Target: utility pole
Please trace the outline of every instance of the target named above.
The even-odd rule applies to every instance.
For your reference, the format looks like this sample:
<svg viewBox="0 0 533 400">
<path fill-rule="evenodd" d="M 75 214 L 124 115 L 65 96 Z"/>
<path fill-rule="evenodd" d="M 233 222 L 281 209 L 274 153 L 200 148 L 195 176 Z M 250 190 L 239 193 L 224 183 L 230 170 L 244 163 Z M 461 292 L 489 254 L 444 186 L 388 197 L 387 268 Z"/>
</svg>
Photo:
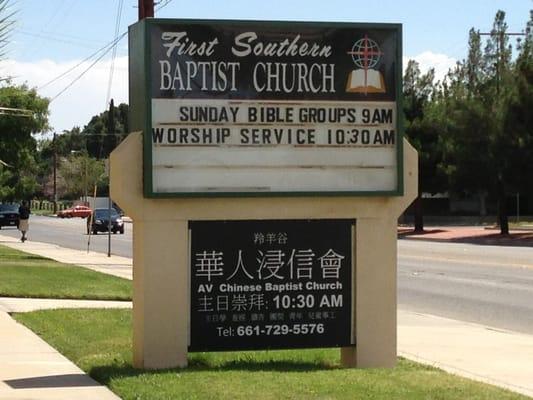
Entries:
<svg viewBox="0 0 533 400">
<path fill-rule="evenodd" d="M 88 154 L 85 154 L 84 159 L 85 168 L 84 179 L 84 205 L 88 206 Z"/>
<path fill-rule="evenodd" d="M 55 216 L 57 213 L 57 151 L 56 132 L 54 132 L 53 135 L 53 212 Z"/>
<path fill-rule="evenodd" d="M 510 36 L 526 36 L 527 33 L 510 32 L 506 32 L 500 31 L 498 32 L 494 31 L 490 32 L 479 33 L 480 36 L 498 36 L 497 45 L 497 51 L 496 74 L 496 92 L 499 96 L 500 88 L 500 63 L 502 55 L 502 50 L 504 38 Z"/>
<path fill-rule="evenodd" d="M 107 161 L 107 168 L 111 168 L 110 167 L 109 159 L 111 150 L 116 146 L 115 128 L 114 117 L 114 102 L 112 98 L 110 101 L 108 117 L 108 136 L 113 135 L 109 139 L 113 138 L 114 140 L 112 145 L 110 139 L 109 141 L 110 145 L 109 150 Z M 107 254 L 109 258 L 111 255 L 111 233 L 112 227 L 111 214 L 112 202 L 110 188 L 110 183 L 108 183 L 108 250 Z M 107 174 L 109 180 L 110 173 L 108 169 Z"/>
<path fill-rule="evenodd" d="M 517 225 L 519 223 L 520 215 L 520 194 L 521 193 L 517 192 L 516 197 L 516 221 Z"/>
<path fill-rule="evenodd" d="M 138 0 L 138 6 L 139 10 L 138 19 L 141 20 L 145 18 L 152 17 L 154 17 L 154 0 Z"/>
</svg>

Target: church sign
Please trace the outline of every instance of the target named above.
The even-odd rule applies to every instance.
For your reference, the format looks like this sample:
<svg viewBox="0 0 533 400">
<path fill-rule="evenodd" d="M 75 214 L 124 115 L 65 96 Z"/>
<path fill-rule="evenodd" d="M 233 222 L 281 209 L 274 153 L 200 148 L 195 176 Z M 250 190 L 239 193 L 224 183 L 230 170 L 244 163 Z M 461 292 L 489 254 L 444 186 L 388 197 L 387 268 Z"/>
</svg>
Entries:
<svg viewBox="0 0 533 400">
<path fill-rule="evenodd" d="M 133 125 L 144 127 L 144 195 L 150 197 L 207 196 L 396 195 L 402 195 L 402 129 L 399 119 L 401 80 L 401 26 L 394 24 L 365 24 L 241 21 L 148 20 L 130 31 L 130 73 L 135 82 L 132 109 Z"/>
</svg>

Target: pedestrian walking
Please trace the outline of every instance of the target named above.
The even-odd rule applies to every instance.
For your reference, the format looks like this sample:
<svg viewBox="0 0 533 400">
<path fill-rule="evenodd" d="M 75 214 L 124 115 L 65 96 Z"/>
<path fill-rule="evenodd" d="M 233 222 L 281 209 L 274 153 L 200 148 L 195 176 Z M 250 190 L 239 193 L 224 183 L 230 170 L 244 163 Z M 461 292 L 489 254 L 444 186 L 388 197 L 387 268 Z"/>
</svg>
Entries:
<svg viewBox="0 0 533 400">
<path fill-rule="evenodd" d="M 31 212 L 27 202 L 23 200 L 18 210 L 19 214 L 19 224 L 18 228 L 22 234 L 21 238 L 21 242 L 25 242 L 27 240 L 26 233 L 28 232 L 29 228 L 29 217 Z"/>
</svg>

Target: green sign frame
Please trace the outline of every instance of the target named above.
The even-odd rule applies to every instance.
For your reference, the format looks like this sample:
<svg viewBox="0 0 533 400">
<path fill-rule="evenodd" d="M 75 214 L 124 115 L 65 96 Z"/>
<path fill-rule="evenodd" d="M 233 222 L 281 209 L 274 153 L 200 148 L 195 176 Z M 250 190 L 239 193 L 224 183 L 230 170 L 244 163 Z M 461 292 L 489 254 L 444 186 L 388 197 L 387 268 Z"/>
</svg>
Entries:
<svg viewBox="0 0 533 400">
<path fill-rule="evenodd" d="M 403 145 L 404 129 L 402 95 L 402 24 L 372 23 L 341 23 L 319 22 L 267 21 L 198 20 L 176 19 L 163 19 L 147 18 L 129 26 L 129 94 L 130 116 L 130 132 L 143 131 L 143 193 L 146 198 L 209 197 L 292 197 L 373 196 L 377 197 L 400 196 L 404 195 L 403 168 Z M 369 30 L 376 29 L 389 30 L 395 34 L 394 74 L 396 113 L 396 186 L 395 190 L 377 191 L 299 191 L 287 192 L 283 191 L 225 192 L 156 192 L 153 187 L 152 150 L 152 89 L 153 69 L 151 64 L 154 51 L 152 47 L 152 31 L 161 25 L 185 25 L 189 26 L 204 25 L 211 27 L 226 26 L 259 28 L 264 27 L 277 27 L 289 29 L 293 32 L 303 29 L 349 29 Z"/>
</svg>

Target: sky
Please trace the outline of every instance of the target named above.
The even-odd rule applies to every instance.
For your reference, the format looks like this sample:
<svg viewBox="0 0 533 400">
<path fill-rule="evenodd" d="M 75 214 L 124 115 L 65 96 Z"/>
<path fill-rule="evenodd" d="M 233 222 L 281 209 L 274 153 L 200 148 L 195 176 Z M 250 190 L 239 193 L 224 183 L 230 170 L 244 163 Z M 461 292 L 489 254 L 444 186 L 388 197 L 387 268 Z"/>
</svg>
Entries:
<svg viewBox="0 0 533 400">
<path fill-rule="evenodd" d="M 36 88 L 40 95 L 51 99 L 49 120 L 52 130 L 59 133 L 77 126 L 82 128 L 89 122 L 91 117 L 104 111 L 111 97 L 116 104 L 128 101 L 127 36 L 117 44 L 114 63 L 111 50 L 91 67 L 95 59 L 90 57 L 109 43 L 137 20 L 137 0 L 10 0 L 15 22 L 4 60 L 0 61 L 0 77 L 11 76 L 14 83 L 23 83 Z M 469 29 L 473 27 L 483 32 L 490 32 L 496 11 L 505 10 L 509 32 L 522 32 L 529 18 L 529 10 L 533 8 L 533 0 L 375 0 L 371 1 L 343 0 L 156 0 L 156 18 L 226 19 L 339 22 L 390 22 L 403 24 L 403 50 L 404 68 L 408 59 L 417 59 L 423 72 L 431 67 L 435 68 L 437 77 L 442 78 L 450 67 L 466 56 Z M 76 79 L 87 68 L 88 73 Z M 49 83 L 62 74 L 61 78 Z"/>
</svg>

